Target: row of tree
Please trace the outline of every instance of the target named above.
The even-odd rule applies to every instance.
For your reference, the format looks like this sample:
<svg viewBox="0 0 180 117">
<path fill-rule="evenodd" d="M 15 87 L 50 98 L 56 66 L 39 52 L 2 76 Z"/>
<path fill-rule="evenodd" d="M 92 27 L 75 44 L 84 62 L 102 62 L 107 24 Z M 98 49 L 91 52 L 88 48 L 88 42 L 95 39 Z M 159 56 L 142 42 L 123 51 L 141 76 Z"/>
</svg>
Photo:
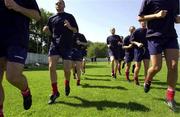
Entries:
<svg viewBox="0 0 180 117">
<path fill-rule="evenodd" d="M 51 13 L 43 9 L 41 9 L 41 15 L 42 17 L 40 21 L 36 22 L 33 20 L 31 21 L 30 26 L 30 35 L 29 48 L 29 52 L 36 53 L 47 54 L 48 52 L 49 47 L 50 43 L 50 39 L 51 39 L 49 35 L 48 35 L 42 31 L 43 27 L 47 24 L 48 20 L 49 17 L 53 15 L 53 13 Z M 97 43 L 99 42 L 94 43 L 90 41 L 88 41 L 87 56 L 90 57 L 94 57 L 94 56 L 98 57 L 103 58 L 107 56 L 107 47 L 105 43 Z"/>
</svg>

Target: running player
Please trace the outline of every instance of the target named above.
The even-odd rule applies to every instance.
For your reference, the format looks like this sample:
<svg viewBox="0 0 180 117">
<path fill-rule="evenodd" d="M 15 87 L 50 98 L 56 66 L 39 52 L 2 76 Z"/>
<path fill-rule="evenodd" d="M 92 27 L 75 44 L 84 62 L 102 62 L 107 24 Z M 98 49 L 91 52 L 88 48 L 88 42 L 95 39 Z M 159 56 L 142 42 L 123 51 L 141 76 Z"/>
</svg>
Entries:
<svg viewBox="0 0 180 117">
<path fill-rule="evenodd" d="M 174 97 L 175 95 L 175 90 L 176 84 L 178 77 L 178 63 L 179 51 L 179 47 L 177 39 L 177 35 L 176 31 L 174 27 L 174 23 L 180 23 L 180 16 L 178 16 L 179 12 L 179 1 L 177 0 L 143 0 L 142 6 L 139 15 L 139 21 L 147 21 L 147 28 L 148 28 L 146 36 L 148 40 L 148 49 L 149 49 L 152 66 L 148 69 L 148 73 L 144 84 L 144 90 L 146 93 L 150 90 L 151 80 L 152 82 L 154 76 L 161 70 L 162 64 L 162 52 L 164 52 L 167 68 L 168 69 L 167 76 L 167 82 L 168 86 L 166 96 L 166 101 L 168 105 L 172 110 L 176 110 L 176 105 Z"/>
<path fill-rule="evenodd" d="M 135 27 L 133 26 L 132 25 L 129 29 L 130 35 L 129 35 L 126 37 L 125 38 L 123 44 L 123 49 L 125 49 L 125 57 L 126 69 L 125 67 L 126 81 L 127 79 L 130 83 L 129 75 L 129 72 L 131 64 L 131 62 L 132 62 L 134 57 L 134 53 L 133 44 L 131 44 L 130 39 L 130 38 L 132 34 L 135 30 Z"/>
<path fill-rule="evenodd" d="M 146 78 L 148 67 L 149 69 L 149 61 L 150 57 L 148 47 L 147 45 L 146 32 L 147 31 L 145 22 L 140 22 L 141 26 L 141 28 L 136 29 L 134 33 L 131 36 L 131 43 L 135 45 L 134 48 L 134 57 L 135 65 L 134 76 L 134 80 L 136 85 L 140 85 L 139 83 L 138 76 L 141 66 L 141 62 L 143 59 L 144 67 L 144 75 Z"/>
<path fill-rule="evenodd" d="M 83 55 L 83 51 L 86 47 L 87 45 L 87 41 L 84 35 L 80 33 L 74 33 L 73 38 L 73 42 L 74 40 L 73 44 L 72 57 L 73 63 L 73 67 L 76 71 L 75 74 L 74 74 L 77 80 L 77 86 L 81 85 L 80 84 L 81 71 L 82 65 Z"/>
<path fill-rule="evenodd" d="M 23 98 L 23 105 L 25 110 L 27 110 L 31 107 L 32 103 L 32 98 L 27 80 L 25 76 L 23 74 L 23 70 L 26 58 L 27 58 L 28 45 L 29 39 L 29 25 L 30 19 L 40 20 L 40 12 L 37 4 L 35 0 L 0 0 L 0 13 L 1 17 L 0 26 L 0 36 L 1 34 L 0 43 L 0 117 L 3 117 L 3 112 L 4 92 L 2 84 L 2 83 L 4 71 L 6 70 L 6 75 L 7 79 L 10 83 L 21 91 Z"/>
<path fill-rule="evenodd" d="M 112 77 L 115 78 L 116 78 L 116 75 L 118 67 L 119 52 L 118 44 L 122 43 L 118 40 L 120 40 L 120 36 L 115 34 L 115 28 L 113 28 L 110 30 L 112 35 L 110 35 L 107 39 L 108 52 L 110 57 L 111 63 L 112 73 Z M 115 66 L 114 68 L 114 64 L 115 62 Z"/>
<path fill-rule="evenodd" d="M 123 38 L 124 37 L 120 36 L 118 44 L 119 53 L 118 62 L 118 71 L 121 76 L 121 63 L 124 59 L 125 53 L 124 49 L 122 48 L 123 42 Z"/>
<path fill-rule="evenodd" d="M 64 84 L 65 82 L 65 92 L 66 96 L 68 96 L 70 92 L 70 85 L 69 87 L 71 69 L 72 65 L 71 59 L 71 55 L 73 39 L 72 37 L 74 32 L 75 34 L 78 30 L 78 27 L 75 18 L 71 14 L 64 12 L 65 4 L 63 0 L 58 0 L 55 5 L 56 6 L 57 14 L 54 14 L 56 15 L 50 17 L 47 25 L 43 29 L 44 32 L 47 32 L 51 34 L 52 35 L 52 39 L 49 51 L 49 58 L 48 56 L 49 63 L 49 67 L 51 82 L 52 90 L 52 94 L 48 103 L 51 104 L 55 102 L 56 98 L 60 95 L 58 90 L 57 83 L 57 79 L 56 66 L 60 57 L 62 57 L 63 61 L 64 75 L 65 79 Z"/>
</svg>

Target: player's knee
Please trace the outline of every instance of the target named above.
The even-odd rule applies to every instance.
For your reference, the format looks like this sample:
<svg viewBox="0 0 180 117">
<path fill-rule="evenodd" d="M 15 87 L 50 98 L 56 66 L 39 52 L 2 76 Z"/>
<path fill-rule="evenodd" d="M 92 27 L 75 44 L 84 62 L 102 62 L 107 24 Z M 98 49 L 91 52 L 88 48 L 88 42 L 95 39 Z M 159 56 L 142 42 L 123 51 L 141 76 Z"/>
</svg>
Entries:
<svg viewBox="0 0 180 117">
<path fill-rule="evenodd" d="M 56 66 L 52 64 L 49 64 L 49 71 L 52 72 L 56 70 Z"/>
<path fill-rule="evenodd" d="M 159 72 L 161 70 L 161 66 L 154 66 L 153 69 L 154 72 Z"/>
<path fill-rule="evenodd" d="M 17 74 L 10 73 L 12 74 L 7 73 L 6 77 L 9 83 L 10 82 L 12 84 L 17 84 L 17 82 L 19 82 L 20 75 L 19 78 Z"/>
<path fill-rule="evenodd" d="M 178 68 L 177 64 L 172 64 L 171 67 L 168 67 L 168 71 L 173 72 L 177 72 Z"/>
</svg>

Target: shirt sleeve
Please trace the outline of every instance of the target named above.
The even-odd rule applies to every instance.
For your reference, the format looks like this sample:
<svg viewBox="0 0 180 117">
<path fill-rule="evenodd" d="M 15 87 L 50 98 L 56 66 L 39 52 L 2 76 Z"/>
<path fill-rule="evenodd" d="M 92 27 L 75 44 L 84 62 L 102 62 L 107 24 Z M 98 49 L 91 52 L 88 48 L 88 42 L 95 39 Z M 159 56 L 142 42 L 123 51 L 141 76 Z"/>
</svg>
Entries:
<svg viewBox="0 0 180 117">
<path fill-rule="evenodd" d="M 130 42 L 133 41 L 137 41 L 136 38 L 136 31 L 134 32 L 133 33 L 130 37 Z"/>
<path fill-rule="evenodd" d="M 110 45 L 109 40 L 109 36 L 106 41 L 108 46 L 109 43 Z"/>
<path fill-rule="evenodd" d="M 47 27 L 48 26 L 51 33 L 52 33 L 52 27 L 51 18 L 49 18 L 47 23 Z"/>
<path fill-rule="evenodd" d="M 79 29 L 76 21 L 73 15 L 71 15 L 70 22 L 71 26 L 77 29 L 78 33 L 79 31 Z"/>
<path fill-rule="evenodd" d="M 143 0 L 139 13 L 139 16 L 148 15 L 149 13 L 149 1 L 147 0 Z"/>
</svg>

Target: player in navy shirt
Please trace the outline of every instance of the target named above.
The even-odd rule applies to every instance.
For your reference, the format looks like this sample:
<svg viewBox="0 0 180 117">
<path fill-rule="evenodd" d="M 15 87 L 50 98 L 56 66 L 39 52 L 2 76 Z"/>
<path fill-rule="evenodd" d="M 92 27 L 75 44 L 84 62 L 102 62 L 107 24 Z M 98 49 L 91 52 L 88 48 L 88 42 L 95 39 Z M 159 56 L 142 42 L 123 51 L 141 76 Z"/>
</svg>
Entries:
<svg viewBox="0 0 180 117">
<path fill-rule="evenodd" d="M 134 52 L 133 45 L 130 41 L 130 38 L 132 34 L 135 30 L 135 27 L 133 26 L 132 25 L 129 29 L 130 35 L 128 35 L 128 36 L 124 38 L 123 43 L 123 49 L 125 49 L 125 57 L 126 69 L 125 70 L 126 78 L 129 82 L 130 81 L 129 76 L 129 72 L 131 64 L 131 63 L 133 60 L 134 56 Z"/>
<path fill-rule="evenodd" d="M 176 31 L 174 27 L 174 23 L 180 23 L 180 16 L 178 16 L 179 12 L 179 1 L 177 0 L 144 0 L 139 14 L 139 21 L 147 21 L 147 32 L 146 36 L 148 40 L 148 46 L 151 57 L 152 66 L 149 68 L 147 76 L 145 82 L 144 87 L 144 91 L 147 92 L 151 89 L 150 88 L 151 82 L 154 76 L 161 70 L 162 64 L 162 52 L 164 52 L 165 58 L 167 65 L 168 70 L 167 77 L 167 82 L 168 86 L 166 96 L 166 101 L 169 107 L 173 110 L 175 110 L 176 106 L 174 99 L 175 93 L 175 89 L 178 76 L 178 66 L 179 48 Z"/>
<path fill-rule="evenodd" d="M 118 51 L 119 55 L 118 62 L 118 71 L 121 76 L 121 63 L 124 59 L 125 54 L 125 50 L 122 48 L 123 44 L 123 36 L 120 36 L 118 44 L 119 53 Z"/>
<path fill-rule="evenodd" d="M 134 80 L 136 85 L 139 85 L 138 75 L 141 67 L 141 62 L 143 59 L 144 67 L 144 75 L 146 78 L 148 67 L 149 69 L 149 62 L 150 56 L 147 43 L 146 34 L 147 30 L 146 27 L 146 23 L 144 22 L 140 22 L 141 26 L 141 28 L 136 29 L 134 33 L 131 35 L 131 39 L 130 39 L 132 44 L 134 44 L 134 59 L 135 63 L 134 76 Z"/>
<path fill-rule="evenodd" d="M 59 93 L 57 85 L 57 79 L 56 66 L 60 57 L 62 57 L 63 61 L 64 74 L 65 78 L 65 90 L 66 96 L 68 96 L 70 92 L 70 85 L 69 87 L 71 69 L 72 65 L 71 59 L 71 55 L 73 39 L 72 37 L 74 33 L 78 31 L 78 27 L 75 18 L 71 14 L 64 12 L 65 4 L 63 0 L 58 0 L 55 5 L 56 5 L 57 14 L 54 14 L 56 15 L 50 17 L 47 25 L 43 29 L 44 32 L 47 32 L 51 34 L 52 35 L 51 46 L 50 44 L 49 54 L 49 58 L 48 56 L 49 62 L 49 68 L 51 81 L 52 89 L 52 94 L 48 103 L 50 104 L 54 103 L 56 98 L 59 97 Z"/>
<path fill-rule="evenodd" d="M 35 0 L 0 0 L 0 16 L 1 14 L 0 23 L 0 36 L 1 34 L 0 41 L 0 117 L 3 117 L 3 109 L 4 93 L 2 85 L 3 75 L 3 74 L 6 69 L 6 75 L 7 79 L 10 83 L 21 91 L 23 97 L 23 101 L 24 109 L 28 110 L 31 106 L 32 102 L 30 90 L 26 78 L 23 74 L 22 72 L 23 72 L 24 65 L 27 55 L 29 36 L 29 25 L 30 19 L 40 20 L 40 12 L 37 4 Z"/>
<path fill-rule="evenodd" d="M 118 45 L 122 43 L 119 41 L 121 40 L 120 36 L 115 34 L 115 28 L 113 28 L 110 30 L 112 35 L 108 36 L 107 39 L 108 53 L 110 57 L 112 70 L 112 77 L 116 78 L 116 75 L 118 67 L 119 54 L 119 50 Z M 115 69 L 114 66 L 114 62 L 115 64 Z"/>
<path fill-rule="evenodd" d="M 73 48 L 72 53 L 73 67 L 74 71 L 73 76 L 74 74 L 75 79 L 77 79 L 77 86 L 81 85 L 80 84 L 81 70 L 82 66 L 83 54 L 84 49 L 88 48 L 87 47 L 87 41 L 84 35 L 80 33 L 74 33 L 73 38 Z"/>
</svg>

